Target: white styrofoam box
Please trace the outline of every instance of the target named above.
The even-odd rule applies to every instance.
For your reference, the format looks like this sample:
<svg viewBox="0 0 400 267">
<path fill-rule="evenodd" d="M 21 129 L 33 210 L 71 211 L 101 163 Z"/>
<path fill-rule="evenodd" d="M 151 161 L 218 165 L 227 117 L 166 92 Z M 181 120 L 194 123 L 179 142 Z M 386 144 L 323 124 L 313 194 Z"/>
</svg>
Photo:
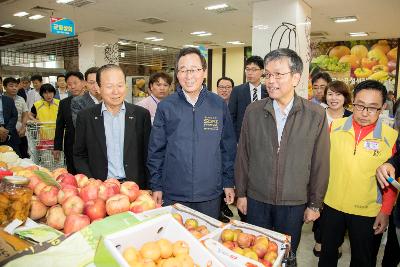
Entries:
<svg viewBox="0 0 400 267">
<path fill-rule="evenodd" d="M 129 264 L 123 259 L 122 252 L 127 248 L 132 246 L 139 250 L 145 242 L 156 241 L 162 238 L 175 242 L 181 240 L 188 243 L 190 250 L 190 256 L 193 258 L 194 262 L 201 266 L 214 267 L 223 267 L 224 265 L 211 253 L 193 236 L 169 214 L 164 214 L 129 228 L 104 237 L 104 243 L 106 247 L 120 266 L 129 267 Z"/>
<path fill-rule="evenodd" d="M 208 239 L 204 241 L 204 245 L 222 262 L 227 266 L 238 267 L 248 266 L 253 264 L 253 266 L 264 267 L 264 265 L 259 262 L 250 259 L 232 251 L 224 246 L 220 242 L 220 236 L 223 230 L 228 229 L 241 229 L 244 233 L 252 234 L 256 236 L 261 235 L 265 235 L 271 240 L 277 243 L 278 249 L 278 256 L 273 265 L 273 267 L 278 267 L 281 263 L 286 252 L 289 251 L 290 243 L 290 237 L 286 235 L 273 231 L 246 223 L 240 221 L 232 220 L 230 224 L 228 224 L 224 227 L 214 232 L 212 236 Z"/>
<path fill-rule="evenodd" d="M 165 214 L 170 214 L 177 213 L 181 215 L 184 223 L 187 219 L 191 219 L 193 218 L 197 220 L 199 225 L 205 225 L 211 234 L 206 235 L 198 240 L 204 240 L 210 237 L 212 233 L 220 228 L 222 228 L 225 224 L 209 216 L 199 212 L 181 204 L 177 204 L 179 203 L 173 205 L 151 210 L 143 212 L 138 214 L 134 214 L 135 217 L 140 220 L 144 220 Z"/>
</svg>

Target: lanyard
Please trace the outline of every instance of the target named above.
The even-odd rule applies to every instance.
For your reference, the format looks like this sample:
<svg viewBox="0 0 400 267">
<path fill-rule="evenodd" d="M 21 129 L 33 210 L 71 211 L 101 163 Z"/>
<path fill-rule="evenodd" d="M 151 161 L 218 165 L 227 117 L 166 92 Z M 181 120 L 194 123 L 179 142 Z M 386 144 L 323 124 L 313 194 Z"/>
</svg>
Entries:
<svg viewBox="0 0 400 267">
<path fill-rule="evenodd" d="M 157 101 L 151 94 L 150 96 L 156 104 L 157 106 L 159 102 L 160 101 Z"/>
</svg>

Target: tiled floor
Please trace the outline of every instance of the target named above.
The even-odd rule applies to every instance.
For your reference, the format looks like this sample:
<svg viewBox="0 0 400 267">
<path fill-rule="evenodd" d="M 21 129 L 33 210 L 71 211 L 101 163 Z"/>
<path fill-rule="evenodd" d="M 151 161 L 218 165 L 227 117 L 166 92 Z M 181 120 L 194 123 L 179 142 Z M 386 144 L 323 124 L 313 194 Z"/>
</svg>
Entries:
<svg viewBox="0 0 400 267">
<path fill-rule="evenodd" d="M 314 256 L 312 249 L 314 245 L 314 238 L 312 230 L 312 224 L 304 224 L 302 232 L 301 241 L 298 250 L 297 261 L 298 259 L 298 267 L 313 267 L 318 266 L 318 258 Z M 350 247 L 348 239 L 346 238 L 344 243 L 342 247 L 342 256 L 339 260 L 338 267 L 348 267 L 350 263 Z M 383 255 L 384 246 L 381 246 L 378 255 L 377 266 L 381 266 L 380 262 L 381 263 Z M 235 206 L 230 206 L 230 208 L 234 214 L 234 219 L 240 219 L 237 214 L 237 210 Z"/>
</svg>

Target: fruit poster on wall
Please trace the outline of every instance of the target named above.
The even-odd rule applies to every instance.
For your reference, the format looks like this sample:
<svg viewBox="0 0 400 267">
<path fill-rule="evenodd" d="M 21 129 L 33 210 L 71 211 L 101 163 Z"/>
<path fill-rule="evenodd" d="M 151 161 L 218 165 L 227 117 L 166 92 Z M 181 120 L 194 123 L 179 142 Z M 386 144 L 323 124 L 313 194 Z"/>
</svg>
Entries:
<svg viewBox="0 0 400 267">
<path fill-rule="evenodd" d="M 398 39 L 386 39 L 384 40 L 360 40 L 350 41 L 328 42 L 311 42 L 311 48 L 312 58 L 310 66 L 310 78 L 319 71 L 328 72 L 334 80 L 341 80 L 349 84 L 351 89 L 355 84 L 367 79 L 373 79 L 384 83 L 388 90 L 395 92 L 395 85 L 397 77 L 396 72 L 397 53 L 399 44 Z M 309 92 L 311 98 L 312 92 L 311 82 L 310 81 Z"/>
</svg>

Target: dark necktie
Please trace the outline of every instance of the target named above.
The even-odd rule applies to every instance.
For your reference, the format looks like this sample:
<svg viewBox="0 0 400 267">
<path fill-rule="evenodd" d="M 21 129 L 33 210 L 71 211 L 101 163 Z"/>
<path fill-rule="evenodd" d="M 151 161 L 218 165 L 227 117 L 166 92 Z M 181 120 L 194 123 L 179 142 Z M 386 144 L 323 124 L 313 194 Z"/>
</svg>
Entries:
<svg viewBox="0 0 400 267">
<path fill-rule="evenodd" d="M 252 102 L 253 102 L 257 100 L 258 100 L 257 93 L 257 88 L 255 88 L 253 89 L 253 93 Z"/>
</svg>

